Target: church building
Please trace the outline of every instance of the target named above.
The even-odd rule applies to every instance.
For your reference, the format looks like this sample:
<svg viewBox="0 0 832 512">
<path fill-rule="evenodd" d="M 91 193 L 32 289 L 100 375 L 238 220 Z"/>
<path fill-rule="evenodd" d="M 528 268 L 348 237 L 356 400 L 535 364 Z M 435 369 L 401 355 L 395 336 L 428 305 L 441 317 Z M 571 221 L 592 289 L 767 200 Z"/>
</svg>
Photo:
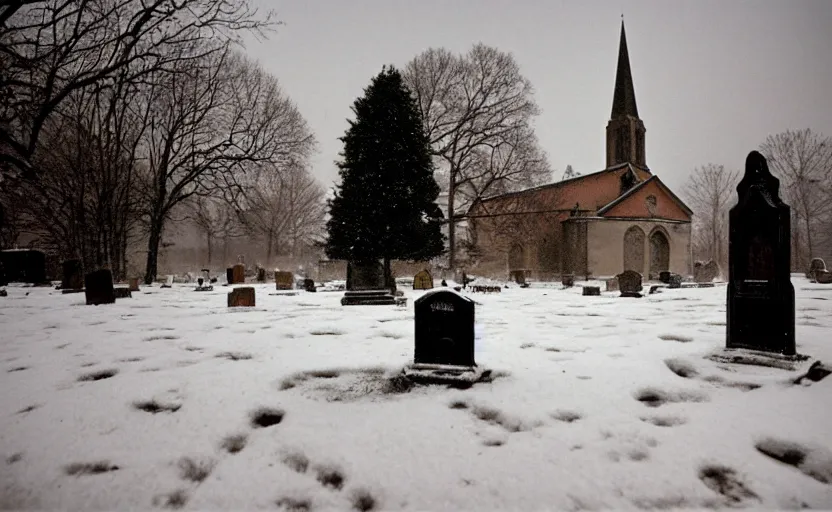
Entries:
<svg viewBox="0 0 832 512">
<path fill-rule="evenodd" d="M 691 210 L 647 166 L 645 146 L 645 124 L 639 118 L 624 29 L 622 20 L 618 60 L 611 116 L 606 128 L 606 169 L 597 172 L 538 187 L 488 198 L 475 202 L 468 212 L 468 253 L 474 263 L 468 272 L 495 275 L 518 272 L 535 279 L 553 279 L 563 274 L 573 274 L 578 278 L 592 277 L 599 278 L 611 277 L 625 270 L 635 270 L 648 279 L 656 279 L 662 270 L 687 275 L 691 273 Z"/>
</svg>

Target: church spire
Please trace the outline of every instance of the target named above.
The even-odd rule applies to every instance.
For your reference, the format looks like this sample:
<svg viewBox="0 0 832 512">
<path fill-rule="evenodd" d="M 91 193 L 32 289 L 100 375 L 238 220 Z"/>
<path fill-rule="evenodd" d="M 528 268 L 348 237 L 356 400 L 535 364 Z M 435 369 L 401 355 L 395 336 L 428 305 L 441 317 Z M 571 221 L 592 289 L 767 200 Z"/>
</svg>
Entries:
<svg viewBox="0 0 832 512">
<path fill-rule="evenodd" d="M 622 15 L 620 38 L 618 61 L 611 118 L 613 119 L 630 116 L 638 119 L 638 114 L 628 52 L 623 17 Z"/>
</svg>

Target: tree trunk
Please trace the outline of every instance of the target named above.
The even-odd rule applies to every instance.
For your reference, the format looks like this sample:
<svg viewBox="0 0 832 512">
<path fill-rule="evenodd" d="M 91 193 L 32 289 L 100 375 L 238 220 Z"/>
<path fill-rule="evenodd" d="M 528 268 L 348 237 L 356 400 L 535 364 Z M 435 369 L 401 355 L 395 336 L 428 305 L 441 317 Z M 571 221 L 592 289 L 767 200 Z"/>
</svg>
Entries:
<svg viewBox="0 0 832 512">
<path fill-rule="evenodd" d="M 163 223 L 160 221 L 151 221 L 150 232 L 148 242 L 148 247 L 146 267 L 146 272 L 144 278 L 144 285 L 151 285 L 156 278 L 158 270 L 158 253 L 161 240 Z"/>
<path fill-rule="evenodd" d="M 806 241 L 808 252 L 808 257 L 810 261 L 815 256 L 813 250 L 814 252 L 813 244 L 810 227 L 810 218 L 807 214 L 805 217 L 805 225 L 807 233 L 806 234 Z"/>
<path fill-rule="evenodd" d="M 271 268 L 272 247 L 273 243 L 273 230 L 269 229 L 267 236 L 267 243 L 266 266 L 267 268 Z"/>
<path fill-rule="evenodd" d="M 455 262 L 455 223 L 454 212 L 455 188 L 455 180 L 456 172 L 452 169 L 448 195 L 448 265 L 451 272 L 454 272 Z"/>
<path fill-rule="evenodd" d="M 206 236 L 207 242 L 207 263 L 206 267 L 210 268 L 212 261 L 212 238 L 210 233 L 209 232 Z"/>
</svg>

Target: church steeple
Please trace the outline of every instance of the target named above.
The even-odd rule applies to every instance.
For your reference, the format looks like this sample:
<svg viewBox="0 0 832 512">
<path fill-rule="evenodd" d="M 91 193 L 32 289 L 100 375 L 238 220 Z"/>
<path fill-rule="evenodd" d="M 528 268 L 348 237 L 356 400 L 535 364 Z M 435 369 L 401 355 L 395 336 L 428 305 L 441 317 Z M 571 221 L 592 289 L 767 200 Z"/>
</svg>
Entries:
<svg viewBox="0 0 832 512">
<path fill-rule="evenodd" d="M 622 18 L 618 58 L 611 118 L 607 126 L 607 168 L 623 163 L 628 163 L 647 170 L 645 150 L 645 127 L 638 114 L 626 38 L 624 23 Z"/>
</svg>

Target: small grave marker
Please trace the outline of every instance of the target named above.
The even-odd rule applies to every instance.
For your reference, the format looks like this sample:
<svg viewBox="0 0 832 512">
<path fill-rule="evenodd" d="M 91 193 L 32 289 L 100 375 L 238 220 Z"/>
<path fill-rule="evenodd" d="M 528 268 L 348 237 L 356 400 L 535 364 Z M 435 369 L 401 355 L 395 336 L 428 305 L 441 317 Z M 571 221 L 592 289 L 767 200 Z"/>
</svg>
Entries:
<svg viewBox="0 0 832 512">
<path fill-rule="evenodd" d="M 570 287 L 574 286 L 574 274 L 563 274 L 562 277 L 562 285 L 565 287 Z"/>
<path fill-rule="evenodd" d="M 230 285 L 234 284 L 234 272 L 232 267 L 226 268 L 226 272 L 227 284 Z"/>
<path fill-rule="evenodd" d="M 677 289 L 681 288 L 682 280 L 682 276 L 678 274 L 671 274 L 671 275 L 668 282 L 668 288 L 673 289 Z"/>
<path fill-rule="evenodd" d="M 233 270 L 233 284 L 241 284 L 245 283 L 245 264 L 239 263 L 234 265 Z"/>
<path fill-rule="evenodd" d="M 694 282 L 699 283 L 711 283 L 715 279 L 719 277 L 721 272 L 717 263 L 712 260 L 705 262 L 697 261 L 694 266 Z"/>
<path fill-rule="evenodd" d="M 284 271 L 275 271 L 275 281 L 277 290 L 290 290 L 294 288 L 294 275 L 292 272 Z"/>
<path fill-rule="evenodd" d="M 413 290 L 428 290 L 434 288 L 433 280 L 431 274 L 427 270 L 423 270 L 415 274 L 413 281 Z"/>
<path fill-rule="evenodd" d="M 265 283 L 266 281 L 266 272 L 265 268 L 259 267 L 257 270 L 257 274 L 256 279 L 258 283 Z"/>
<path fill-rule="evenodd" d="M 794 290 L 790 278 L 790 208 L 779 198 L 779 180 L 770 173 L 765 158 L 755 150 L 747 156 L 744 176 L 737 186 L 738 202 L 729 212 L 729 280 L 727 294 L 727 349 L 742 348 L 782 354 L 788 356 L 796 355 L 795 338 L 795 307 Z"/>
<path fill-rule="evenodd" d="M 128 287 L 122 286 L 114 287 L 114 294 L 116 299 L 132 298 L 132 294 Z"/>
<path fill-rule="evenodd" d="M 100 269 L 86 275 L 84 284 L 86 300 L 87 305 L 111 304 L 116 302 L 116 296 L 113 281 L 112 274 L 109 269 Z"/>
<path fill-rule="evenodd" d="M 605 282 L 606 287 L 606 291 L 618 291 L 619 289 L 619 285 L 617 277 L 612 277 L 614 278 L 607 279 Z"/>
<path fill-rule="evenodd" d="M 317 292 L 314 280 L 309 278 L 307 278 L 303 280 L 303 287 L 306 292 Z"/>
<path fill-rule="evenodd" d="M 633 297 L 637 298 L 642 297 L 641 290 L 642 292 L 642 275 L 636 271 L 630 270 L 626 270 L 617 276 L 617 280 L 619 284 L 620 292 L 620 297 Z"/>
<path fill-rule="evenodd" d="M 231 290 L 228 294 L 228 307 L 255 307 L 255 288 L 250 286 L 248 287 L 238 287 Z"/>
<path fill-rule="evenodd" d="M 600 287 L 598 286 L 583 286 L 582 289 L 582 295 L 585 296 L 600 296 L 601 294 Z"/>
<path fill-rule="evenodd" d="M 129 290 L 132 292 L 136 292 L 140 291 L 139 284 L 139 279 L 137 278 L 130 278 L 128 281 L 129 286 Z"/>
<path fill-rule="evenodd" d="M 81 290 L 84 286 L 84 278 L 82 261 L 78 259 L 71 259 L 63 262 L 62 265 L 62 271 L 63 271 L 61 287 L 62 290 Z"/>
</svg>

